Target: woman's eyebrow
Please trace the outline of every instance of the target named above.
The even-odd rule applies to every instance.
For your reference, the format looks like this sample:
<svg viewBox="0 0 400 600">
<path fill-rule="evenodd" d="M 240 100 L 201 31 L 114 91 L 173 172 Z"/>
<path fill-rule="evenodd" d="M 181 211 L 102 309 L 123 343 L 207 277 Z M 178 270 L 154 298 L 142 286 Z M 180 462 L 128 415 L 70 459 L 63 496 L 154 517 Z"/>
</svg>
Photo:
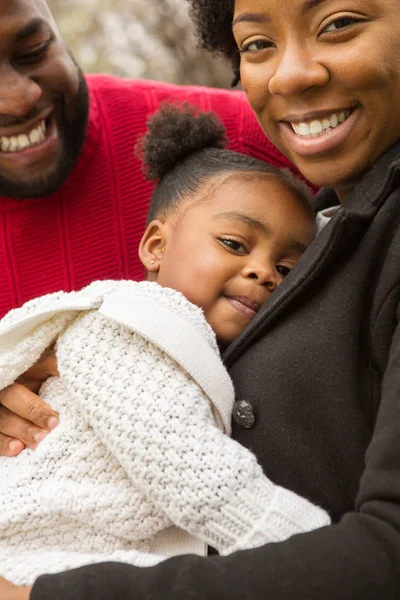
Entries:
<svg viewBox="0 0 400 600">
<path fill-rule="evenodd" d="M 237 16 L 232 22 L 232 26 L 234 26 L 239 23 L 249 22 L 250 23 L 265 23 L 270 22 L 270 18 L 266 15 L 262 13 L 242 13 Z"/>
<path fill-rule="evenodd" d="M 218 221 L 223 220 L 236 220 L 240 221 L 245 224 L 255 228 L 265 234 L 270 234 L 271 230 L 263 223 L 257 219 L 248 215 L 235 211 L 230 211 L 228 212 L 220 213 L 214 216 L 213 219 Z"/>
</svg>

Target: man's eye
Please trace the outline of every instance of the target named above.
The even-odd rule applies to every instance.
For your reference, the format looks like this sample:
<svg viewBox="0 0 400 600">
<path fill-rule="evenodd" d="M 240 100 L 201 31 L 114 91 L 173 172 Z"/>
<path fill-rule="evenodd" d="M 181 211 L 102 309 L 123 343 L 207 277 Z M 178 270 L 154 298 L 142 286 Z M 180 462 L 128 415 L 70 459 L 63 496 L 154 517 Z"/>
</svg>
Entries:
<svg viewBox="0 0 400 600">
<path fill-rule="evenodd" d="M 34 50 L 17 56 L 16 61 L 20 64 L 32 64 L 41 60 L 46 54 L 50 47 L 52 40 L 48 40 L 42 44 Z"/>
<path fill-rule="evenodd" d="M 242 54 L 249 53 L 254 53 L 259 52 L 268 48 L 272 47 L 272 43 L 266 40 L 263 40 L 259 39 L 261 40 L 256 40 L 246 43 L 244 43 L 240 49 L 240 53 Z"/>
<path fill-rule="evenodd" d="M 289 267 L 282 265 L 277 265 L 276 268 L 277 272 L 283 277 L 285 277 L 289 274 L 291 270 Z"/>
<path fill-rule="evenodd" d="M 333 21 L 323 29 L 322 33 L 330 32 L 334 32 L 343 29 L 361 21 L 353 17 L 340 17 L 342 18 L 338 18 Z"/>
<path fill-rule="evenodd" d="M 232 239 L 225 238 L 221 238 L 220 240 L 221 244 L 230 250 L 234 251 L 236 253 L 244 254 L 246 253 L 246 249 L 242 243 L 236 240 Z"/>
</svg>

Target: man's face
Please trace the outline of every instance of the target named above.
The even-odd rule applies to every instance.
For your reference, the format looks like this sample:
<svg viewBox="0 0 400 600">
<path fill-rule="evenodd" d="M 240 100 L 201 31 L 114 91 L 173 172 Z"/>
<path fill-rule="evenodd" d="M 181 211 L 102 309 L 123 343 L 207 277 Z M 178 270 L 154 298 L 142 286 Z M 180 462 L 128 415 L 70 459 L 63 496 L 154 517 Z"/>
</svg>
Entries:
<svg viewBox="0 0 400 600">
<path fill-rule="evenodd" d="M 88 91 L 82 74 L 61 40 L 57 27 L 44 0 L 1 0 L 0 5 L 0 195 L 14 198 L 39 197 L 54 193 L 65 181 L 79 156 L 85 136 L 88 116 Z"/>
</svg>

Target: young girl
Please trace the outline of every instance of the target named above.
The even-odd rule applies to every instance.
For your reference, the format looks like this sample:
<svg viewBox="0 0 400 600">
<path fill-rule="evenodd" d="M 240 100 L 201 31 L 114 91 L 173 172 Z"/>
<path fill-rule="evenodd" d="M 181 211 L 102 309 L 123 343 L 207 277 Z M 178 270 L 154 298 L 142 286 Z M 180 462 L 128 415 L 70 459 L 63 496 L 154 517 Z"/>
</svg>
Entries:
<svg viewBox="0 0 400 600">
<path fill-rule="evenodd" d="M 40 395 L 60 413 L 60 426 L 48 436 L 36 451 L 26 451 L 12 461 L 0 458 L 1 501 L 0 520 L 0 574 L 21 585 L 33 582 L 41 574 L 111 559 L 143 566 L 154 564 L 167 556 L 183 553 L 206 554 L 208 544 L 223 554 L 277 540 L 330 523 L 328 515 L 305 499 L 268 481 L 252 453 L 229 438 L 231 415 L 245 426 L 251 424 L 252 413 L 243 401 L 235 404 L 232 384 L 220 358 L 218 346 L 225 346 L 239 335 L 294 266 L 315 235 L 315 221 L 304 193 L 283 173 L 254 159 L 225 150 L 224 130 L 215 117 L 187 108 L 164 107 L 152 120 L 142 146 L 148 177 L 159 180 L 152 200 L 148 226 L 140 245 L 140 257 L 148 272 L 148 282 L 98 281 L 79 292 L 53 294 L 36 299 L 9 313 L 0 324 L 0 382 L 3 389 L 28 369 L 55 340 L 60 375 L 46 381 Z"/>
</svg>

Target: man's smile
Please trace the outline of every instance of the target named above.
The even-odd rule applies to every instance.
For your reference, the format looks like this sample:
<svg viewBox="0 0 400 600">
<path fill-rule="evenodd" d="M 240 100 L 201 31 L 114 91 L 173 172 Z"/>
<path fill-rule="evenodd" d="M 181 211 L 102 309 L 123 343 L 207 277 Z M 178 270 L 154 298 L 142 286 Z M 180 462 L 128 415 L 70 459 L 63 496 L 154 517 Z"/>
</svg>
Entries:
<svg viewBox="0 0 400 600">
<path fill-rule="evenodd" d="M 0 153 L 15 154 L 43 143 L 49 135 L 52 128 L 52 118 L 53 108 L 49 108 L 42 112 L 35 120 L 31 120 L 27 123 L 13 127 L 0 128 Z"/>
</svg>

